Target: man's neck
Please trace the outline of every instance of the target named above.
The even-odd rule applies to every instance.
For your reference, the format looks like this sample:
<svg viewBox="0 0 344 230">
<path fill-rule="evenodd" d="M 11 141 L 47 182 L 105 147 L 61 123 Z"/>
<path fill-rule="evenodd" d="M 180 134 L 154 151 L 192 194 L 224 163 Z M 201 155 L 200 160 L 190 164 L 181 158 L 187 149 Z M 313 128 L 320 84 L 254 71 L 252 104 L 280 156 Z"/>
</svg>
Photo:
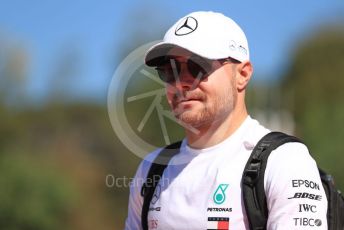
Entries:
<svg viewBox="0 0 344 230">
<path fill-rule="evenodd" d="M 193 132 L 187 130 L 186 133 L 187 141 L 189 146 L 196 149 L 202 149 L 210 147 L 215 145 L 223 141 L 229 137 L 238 129 L 248 116 L 246 108 L 242 108 L 241 110 L 237 111 L 233 111 L 228 117 L 214 121 L 212 124 L 196 128 L 199 132 L 196 134 Z"/>
</svg>

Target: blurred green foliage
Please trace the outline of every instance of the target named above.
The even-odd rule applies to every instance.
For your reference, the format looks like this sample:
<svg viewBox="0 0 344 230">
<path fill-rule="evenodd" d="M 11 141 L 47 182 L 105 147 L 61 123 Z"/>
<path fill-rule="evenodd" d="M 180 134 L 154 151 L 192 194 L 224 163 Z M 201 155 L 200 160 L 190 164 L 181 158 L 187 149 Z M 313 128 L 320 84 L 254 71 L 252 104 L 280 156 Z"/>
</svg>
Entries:
<svg viewBox="0 0 344 230">
<path fill-rule="evenodd" d="M 344 30 L 342 26 L 321 29 L 315 33 L 309 38 L 300 44 L 294 55 L 290 68 L 284 77 L 283 83 L 285 87 L 284 92 L 285 98 L 284 105 L 293 113 L 295 120 L 297 134 L 305 140 L 317 161 L 319 166 L 325 169 L 334 175 L 338 188 L 344 189 L 344 176 L 343 172 L 344 160 L 344 144 L 343 146 L 344 133 Z"/>
<path fill-rule="evenodd" d="M 41 230 L 50 229 L 66 229 L 63 223 L 68 219 L 69 210 L 73 203 L 74 195 L 69 182 L 63 177 L 57 174 L 57 171 L 53 172 L 47 164 L 27 155 L 13 153 L 0 156 L 0 183 L 1 187 L 0 194 L 0 229 L 16 229 L 20 230 L 29 229 Z"/>
<path fill-rule="evenodd" d="M 39 108 L 12 109 L 5 106 L 0 107 L 0 213 L 0 229 L 78 229 L 82 230 L 105 229 L 122 229 L 127 211 L 128 185 L 119 187 L 106 185 L 107 174 L 116 178 L 129 177 L 133 175 L 140 160 L 132 154 L 117 140 L 109 122 L 106 107 L 93 104 L 59 104 L 55 103 Z"/>
</svg>

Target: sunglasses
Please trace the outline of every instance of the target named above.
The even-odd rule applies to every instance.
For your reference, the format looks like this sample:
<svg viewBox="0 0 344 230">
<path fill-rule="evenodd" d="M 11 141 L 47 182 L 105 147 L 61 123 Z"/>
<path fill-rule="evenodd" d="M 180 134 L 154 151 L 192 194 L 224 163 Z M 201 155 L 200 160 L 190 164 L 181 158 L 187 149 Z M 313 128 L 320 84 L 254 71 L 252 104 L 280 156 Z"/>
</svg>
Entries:
<svg viewBox="0 0 344 230">
<path fill-rule="evenodd" d="M 182 62 L 178 61 L 176 57 L 171 56 L 167 56 L 157 65 L 156 69 L 161 80 L 167 83 L 172 83 L 176 81 L 179 77 L 181 73 L 181 67 L 182 63 L 185 63 L 188 71 L 193 78 L 200 81 L 206 78 L 214 71 L 222 66 L 224 62 L 240 63 L 236 60 L 231 58 L 220 59 L 214 60 L 207 59 L 196 55 L 192 55 L 192 56 L 188 58 L 186 62 Z"/>
</svg>

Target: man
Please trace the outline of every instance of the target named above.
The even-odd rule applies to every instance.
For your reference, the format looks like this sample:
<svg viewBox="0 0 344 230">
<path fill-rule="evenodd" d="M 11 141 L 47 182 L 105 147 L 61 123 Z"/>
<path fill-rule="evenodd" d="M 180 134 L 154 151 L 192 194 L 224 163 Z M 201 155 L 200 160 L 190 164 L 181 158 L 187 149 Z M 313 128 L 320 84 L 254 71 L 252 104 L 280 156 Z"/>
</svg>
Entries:
<svg viewBox="0 0 344 230">
<path fill-rule="evenodd" d="M 248 222 L 242 196 L 241 181 L 243 170 L 252 150 L 259 140 L 270 131 L 248 115 L 245 103 L 245 92 L 254 70 L 249 58 L 249 49 L 245 34 L 233 20 L 219 13 L 209 12 L 194 12 L 182 18 L 168 30 L 162 42 L 152 47 L 146 54 L 145 61 L 148 66 L 156 67 L 160 77 L 165 82 L 168 102 L 175 116 L 185 128 L 186 136 L 181 145 L 179 153 L 170 160 L 156 189 L 149 207 L 148 218 L 148 229 L 249 229 Z M 300 143 L 287 143 L 274 150 L 269 157 L 264 179 L 264 187 L 269 213 L 267 229 L 307 229 L 312 226 L 322 229 L 327 229 L 326 216 L 327 202 L 315 161 L 311 157 L 306 146 Z M 162 150 L 158 149 L 146 157 L 139 167 L 130 191 L 128 218 L 126 222 L 126 229 L 141 229 L 141 216 L 143 200 L 140 192 L 152 162 Z M 301 192 L 319 195 L 320 199 L 307 199 L 294 195 Z"/>
</svg>

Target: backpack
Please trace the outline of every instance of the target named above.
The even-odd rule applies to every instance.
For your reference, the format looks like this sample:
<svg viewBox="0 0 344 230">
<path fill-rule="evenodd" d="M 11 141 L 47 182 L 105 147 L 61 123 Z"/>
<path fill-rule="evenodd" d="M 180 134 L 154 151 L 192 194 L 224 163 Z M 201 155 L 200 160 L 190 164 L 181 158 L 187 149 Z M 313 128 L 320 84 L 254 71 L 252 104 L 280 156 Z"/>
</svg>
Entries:
<svg viewBox="0 0 344 230">
<path fill-rule="evenodd" d="M 268 158 L 271 152 L 278 147 L 288 142 L 298 142 L 302 143 L 301 139 L 279 132 L 271 132 L 263 137 L 257 144 L 253 150 L 244 170 L 242 178 L 242 191 L 245 208 L 249 224 L 251 230 L 265 230 L 268 217 L 268 211 L 264 188 L 264 175 Z M 149 208 L 155 189 L 170 159 L 175 155 L 179 153 L 181 142 L 177 142 L 164 148 L 158 155 L 153 162 L 148 172 L 146 180 L 141 189 L 141 196 L 143 196 L 143 204 L 141 216 L 141 223 L 144 230 L 148 230 L 148 220 L 147 220 Z M 320 178 L 325 191 L 328 202 L 327 219 L 329 230 L 344 230 L 344 198 L 340 191 L 335 188 L 333 177 L 319 168 Z"/>
<path fill-rule="evenodd" d="M 264 175 L 268 158 L 271 152 L 278 147 L 288 142 L 298 142 L 302 143 L 301 139 L 279 132 L 271 132 L 262 138 L 257 144 L 253 150 L 244 170 L 242 180 L 242 188 L 245 208 L 250 227 L 250 229 L 257 230 L 261 230 L 266 229 L 266 225 L 268 217 L 268 211 L 264 188 Z M 319 168 L 319 172 L 322 184 L 324 188 L 328 202 L 327 216 L 328 228 L 330 230 L 344 230 L 344 198 L 340 191 L 335 188 L 333 177 Z"/>
</svg>

